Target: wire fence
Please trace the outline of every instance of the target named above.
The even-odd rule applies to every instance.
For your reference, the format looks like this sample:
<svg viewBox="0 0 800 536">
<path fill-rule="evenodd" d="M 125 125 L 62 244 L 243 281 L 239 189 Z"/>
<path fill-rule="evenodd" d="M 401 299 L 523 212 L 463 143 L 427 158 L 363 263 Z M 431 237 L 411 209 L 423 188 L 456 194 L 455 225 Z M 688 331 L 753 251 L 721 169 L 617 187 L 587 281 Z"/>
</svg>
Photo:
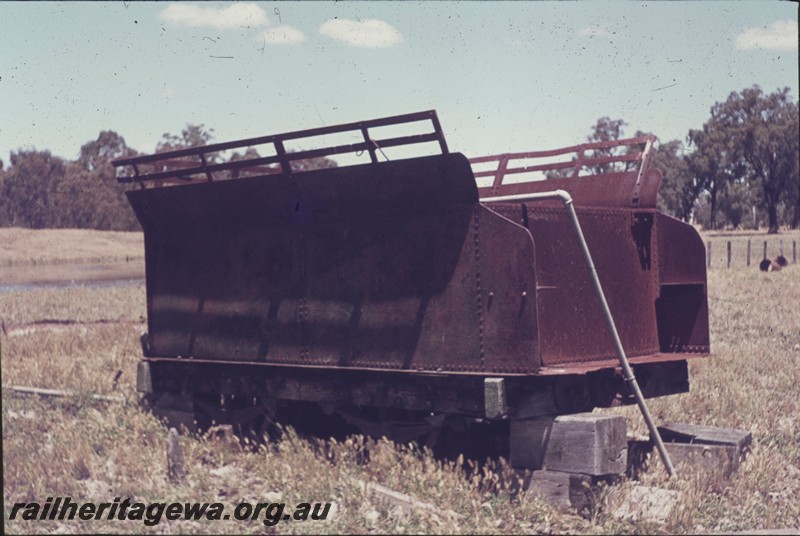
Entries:
<svg viewBox="0 0 800 536">
<path fill-rule="evenodd" d="M 759 264 L 765 259 L 773 261 L 782 256 L 790 264 L 797 264 L 797 236 L 783 237 L 777 237 L 771 236 L 767 238 L 762 236 L 750 237 L 733 237 L 717 236 L 704 238 L 706 250 L 706 264 L 708 269 L 724 269 L 748 267 L 758 268 Z"/>
</svg>

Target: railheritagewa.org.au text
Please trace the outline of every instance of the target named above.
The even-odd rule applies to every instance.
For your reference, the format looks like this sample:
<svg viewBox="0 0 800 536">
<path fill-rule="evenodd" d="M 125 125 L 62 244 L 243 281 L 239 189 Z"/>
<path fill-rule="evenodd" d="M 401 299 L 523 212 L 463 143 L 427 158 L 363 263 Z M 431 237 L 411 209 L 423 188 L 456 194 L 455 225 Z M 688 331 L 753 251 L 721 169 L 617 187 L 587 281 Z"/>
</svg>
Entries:
<svg viewBox="0 0 800 536">
<path fill-rule="evenodd" d="M 196 503 L 166 502 L 143 503 L 117 497 L 111 502 L 76 502 L 70 497 L 48 497 L 45 503 L 33 502 L 19 502 L 14 504 L 9 515 L 10 520 L 19 519 L 27 521 L 116 520 L 142 521 L 146 526 L 155 526 L 165 519 L 171 521 L 185 520 L 189 521 L 222 520 L 254 521 L 259 520 L 266 526 L 273 526 L 283 521 L 293 521 L 326 520 L 331 510 L 331 503 L 300 503 L 294 506 L 276 502 L 240 503 L 234 506 L 232 511 L 222 503 L 194 502 Z"/>
</svg>

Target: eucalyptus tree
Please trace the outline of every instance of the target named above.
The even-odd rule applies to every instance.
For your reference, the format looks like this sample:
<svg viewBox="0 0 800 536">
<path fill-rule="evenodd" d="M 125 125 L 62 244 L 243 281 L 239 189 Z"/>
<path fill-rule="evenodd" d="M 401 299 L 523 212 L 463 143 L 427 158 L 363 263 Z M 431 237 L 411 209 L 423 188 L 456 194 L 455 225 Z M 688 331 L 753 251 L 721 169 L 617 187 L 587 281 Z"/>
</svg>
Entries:
<svg viewBox="0 0 800 536">
<path fill-rule="evenodd" d="M 711 117 L 700 131 L 690 131 L 689 138 L 697 149 L 690 160 L 690 166 L 704 182 L 712 197 L 712 214 L 714 210 L 713 198 L 733 180 L 745 180 L 755 185 L 761 190 L 768 217 L 768 233 L 777 233 L 779 228 L 778 208 L 787 186 L 797 181 L 800 132 L 797 101 L 791 99 L 788 87 L 766 95 L 758 85 L 731 93 L 726 101 L 716 103 L 711 109 Z"/>
</svg>

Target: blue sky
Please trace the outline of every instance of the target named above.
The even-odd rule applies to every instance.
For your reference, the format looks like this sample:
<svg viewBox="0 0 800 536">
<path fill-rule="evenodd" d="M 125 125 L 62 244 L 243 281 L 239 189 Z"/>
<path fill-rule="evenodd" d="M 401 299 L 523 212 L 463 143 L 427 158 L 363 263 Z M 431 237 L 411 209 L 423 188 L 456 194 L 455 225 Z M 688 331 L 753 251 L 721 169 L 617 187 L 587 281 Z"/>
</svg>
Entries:
<svg viewBox="0 0 800 536">
<path fill-rule="evenodd" d="M 241 2 L 237 3 L 101 2 L 0 2 L 0 156 L 7 164 L 9 151 L 37 147 L 72 160 L 82 145 L 106 129 L 116 130 L 136 149 L 151 152 L 163 133 L 178 133 L 188 123 L 202 123 L 213 129 L 217 142 L 436 108 L 451 149 L 473 156 L 502 152 L 550 149 L 583 141 L 599 116 L 627 121 L 627 135 L 639 129 L 656 133 L 662 141 L 684 137 L 690 128 L 701 128 L 713 103 L 756 83 L 769 92 L 788 85 L 795 100 L 798 96 L 797 3 L 782 2 L 341 2 Z"/>
</svg>

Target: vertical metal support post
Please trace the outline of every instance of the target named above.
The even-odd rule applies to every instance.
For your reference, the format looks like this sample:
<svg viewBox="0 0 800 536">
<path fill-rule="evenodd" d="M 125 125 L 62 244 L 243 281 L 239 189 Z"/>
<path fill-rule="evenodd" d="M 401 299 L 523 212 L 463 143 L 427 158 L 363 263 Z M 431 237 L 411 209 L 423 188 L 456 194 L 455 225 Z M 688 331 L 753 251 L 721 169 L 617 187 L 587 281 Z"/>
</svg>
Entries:
<svg viewBox="0 0 800 536">
<path fill-rule="evenodd" d="M 365 142 L 368 146 L 368 150 L 370 157 L 372 163 L 376 163 L 378 162 L 375 150 L 375 145 L 369 137 L 369 133 L 367 128 L 362 126 L 361 131 L 363 138 Z"/>
<path fill-rule="evenodd" d="M 205 154 L 202 152 L 202 148 L 198 153 L 201 161 L 202 167 L 205 168 L 209 165 L 208 164 Z M 213 181 L 213 177 L 211 173 L 207 171 L 205 173 L 208 182 L 212 182 Z"/>
<path fill-rule="evenodd" d="M 784 248 L 783 239 L 780 239 L 779 242 L 779 255 L 782 256 L 784 255 Z"/>
<path fill-rule="evenodd" d="M 438 140 L 442 154 L 448 154 L 449 150 L 446 141 L 442 132 L 441 126 L 437 115 L 435 111 L 432 111 L 430 117 L 434 130 L 437 135 Z"/>
<path fill-rule="evenodd" d="M 765 239 L 763 246 L 763 259 L 767 259 L 768 243 Z"/>
<path fill-rule="evenodd" d="M 276 154 L 279 158 L 281 169 L 284 174 L 290 175 L 292 171 L 290 162 L 289 162 L 285 148 L 282 140 L 275 140 L 273 144 L 276 150 Z"/>
<path fill-rule="evenodd" d="M 660 434 L 653 420 L 627 358 L 612 315 L 606 299 L 594 264 L 573 205 L 573 200 L 568 192 L 561 190 L 532 194 L 524 194 L 484 198 L 481 202 L 560 199 L 564 204 L 586 266 L 587 271 L 604 313 L 605 321 L 613 342 L 623 373 L 624 378 L 633 392 L 641 413 L 669 476 L 674 476 L 676 472 L 664 445 Z"/>
</svg>

